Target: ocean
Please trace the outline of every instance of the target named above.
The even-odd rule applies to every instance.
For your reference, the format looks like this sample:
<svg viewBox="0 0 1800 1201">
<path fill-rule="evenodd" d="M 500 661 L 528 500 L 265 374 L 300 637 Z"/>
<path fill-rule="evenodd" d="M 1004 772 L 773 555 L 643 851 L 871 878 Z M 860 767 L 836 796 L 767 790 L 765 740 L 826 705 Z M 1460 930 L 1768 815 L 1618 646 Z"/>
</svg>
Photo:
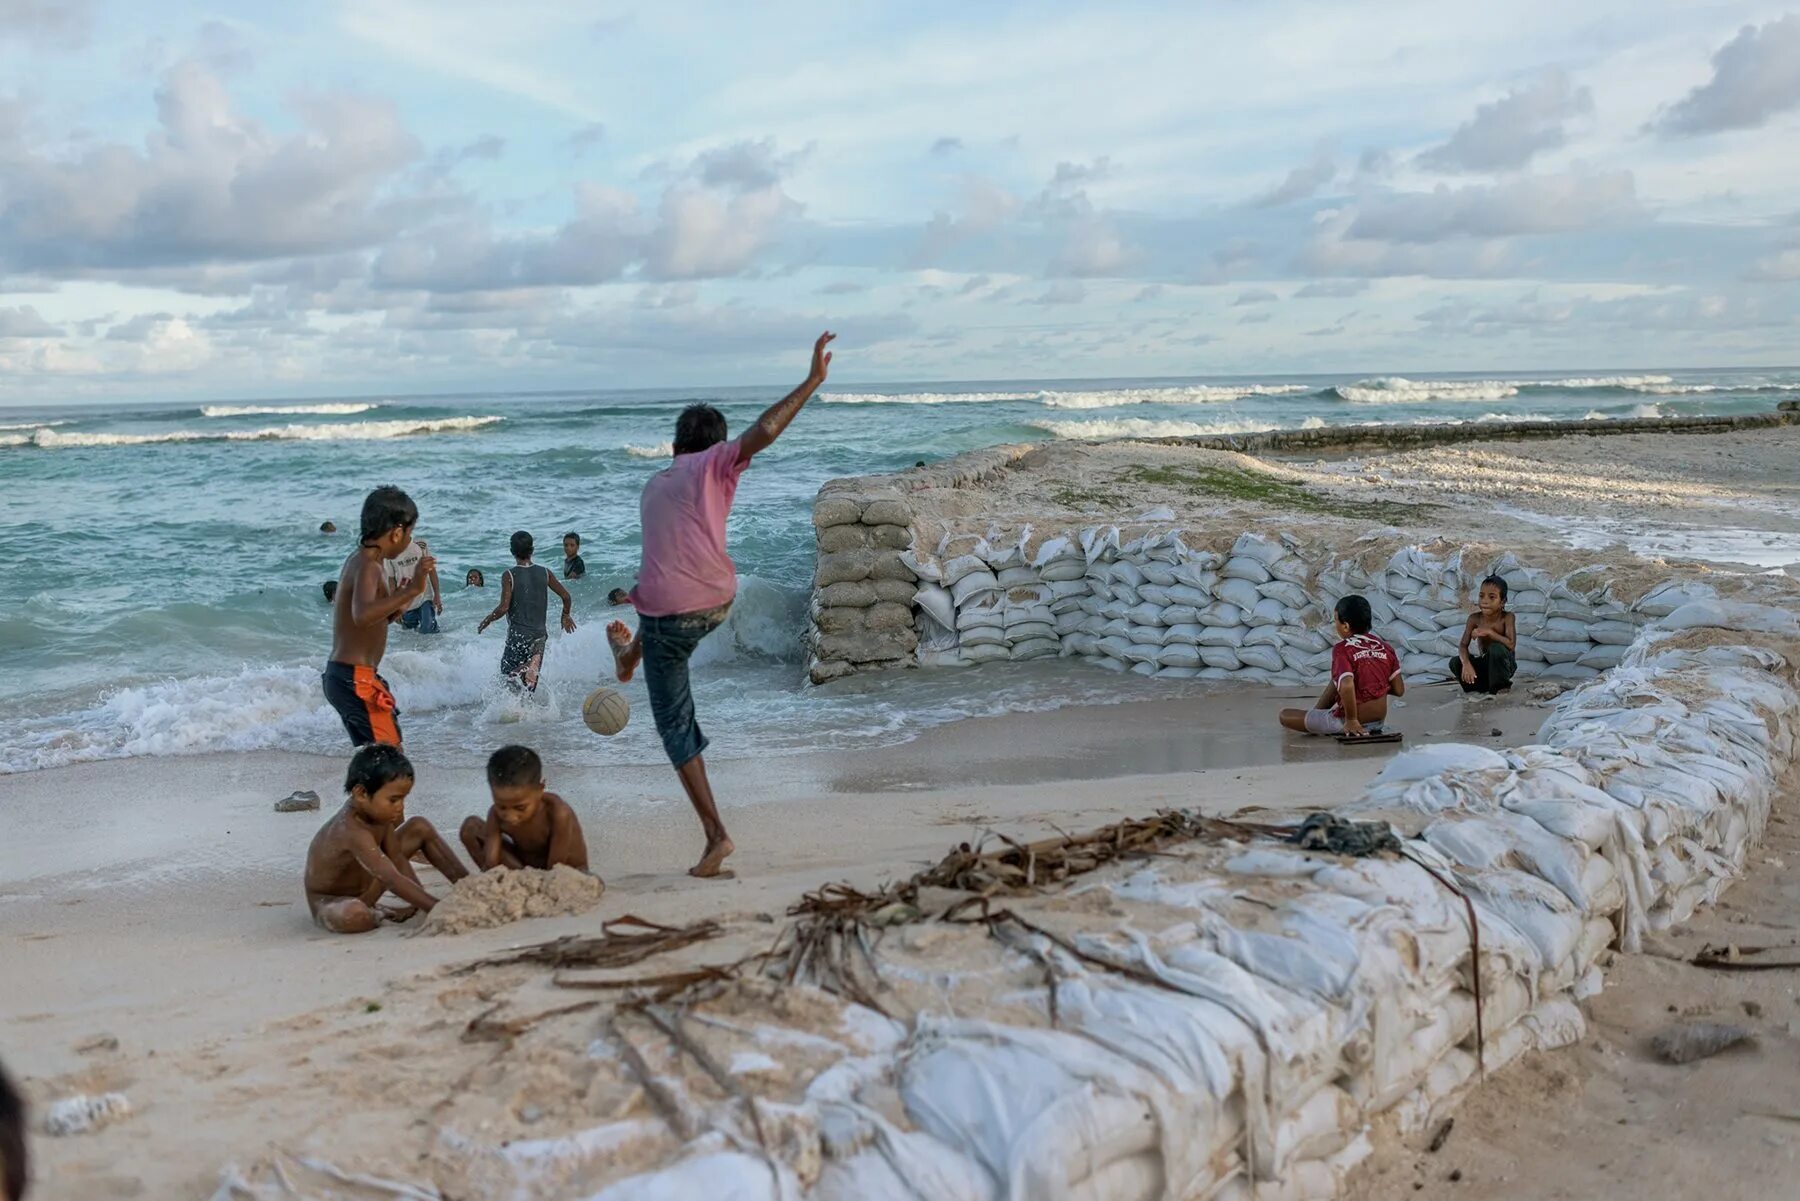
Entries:
<svg viewBox="0 0 1800 1201">
<path fill-rule="evenodd" d="M 0 411 L 0 772 L 21 772 L 104 758 L 272 749 L 341 754 L 348 744 L 319 690 L 318 672 L 330 647 L 330 615 L 320 589 L 353 547 L 360 500 L 374 484 L 397 483 L 414 497 L 445 588 L 444 633 L 429 637 L 394 629 L 383 670 L 398 697 L 408 746 L 435 762 L 477 763 L 502 742 L 526 741 L 553 763 L 657 762 L 661 754 L 639 684 L 625 690 L 639 711 L 616 738 L 593 736 L 578 719 L 581 700 L 611 667 L 604 637 L 606 591 L 632 582 L 637 560 L 637 498 L 644 481 L 667 461 L 675 414 L 694 399 L 719 405 L 735 433 L 782 392 L 776 387 L 474 395 Z M 742 581 L 731 623 L 704 646 L 695 664 L 698 707 L 716 759 L 903 740 L 930 726 L 981 713 L 1168 695 L 1205 686 L 1108 675 L 1076 664 L 1022 663 L 1003 673 L 908 673 L 807 689 L 800 641 L 813 557 L 810 500 L 830 477 L 894 470 L 989 445 L 1029 440 L 1190 435 L 1382 422 L 1406 424 L 1759 412 L 1800 393 L 1800 371 L 1672 371 L 1372 378 L 1288 377 L 991 382 L 827 389 L 743 479 L 728 535 Z M 522 702 L 497 683 L 501 629 L 477 636 L 475 625 L 495 601 L 512 531 L 530 530 L 547 565 L 560 566 L 562 533 L 580 531 L 589 575 L 572 584 L 578 633 L 552 636 L 540 693 Z M 467 568 L 483 568 L 489 587 L 464 590 Z"/>
</svg>

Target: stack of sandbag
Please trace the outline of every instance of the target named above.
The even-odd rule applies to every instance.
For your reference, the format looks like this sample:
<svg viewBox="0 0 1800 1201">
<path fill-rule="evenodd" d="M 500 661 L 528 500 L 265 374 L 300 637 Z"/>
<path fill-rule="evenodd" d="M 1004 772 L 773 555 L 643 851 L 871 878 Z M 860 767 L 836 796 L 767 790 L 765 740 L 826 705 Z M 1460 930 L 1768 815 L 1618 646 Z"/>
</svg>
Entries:
<svg viewBox="0 0 1800 1201">
<path fill-rule="evenodd" d="M 847 676 L 862 667 L 910 663 L 919 644 L 913 607 L 918 581 L 906 553 L 913 541 L 911 508 L 899 493 L 862 494 L 841 489 L 822 494 L 814 504 L 813 517 L 818 546 L 809 635 L 809 678 L 816 684 Z"/>
<path fill-rule="evenodd" d="M 1367 1129 L 1382 1114 L 1403 1132 L 1427 1129 L 1472 1082 L 1530 1048 L 1564 1046 L 1584 1033 L 1578 1001 L 1600 988 L 1603 953 L 1716 897 L 1764 826 L 1774 788 L 1798 753 L 1800 622 L 1790 610 L 1699 598 L 1672 608 L 1634 641 L 1610 676 L 1575 686 L 1553 706 L 1538 745 L 1507 751 L 1440 743 L 1396 755 L 1357 800 L 1334 814 L 1400 838 L 1401 850 L 1358 856 L 1262 838 L 1199 839 L 1143 864 L 1102 870 L 1059 891 L 1019 900 L 1031 922 L 906 927 L 879 946 L 885 1002 L 912 1010 L 904 1024 L 821 993 L 748 1014 L 741 997 L 714 1020 L 697 1004 L 688 1037 L 712 1041 L 711 1062 L 737 1062 L 731 1039 L 753 1038 L 761 1060 L 809 1064 L 794 1090 L 747 1105 L 671 1055 L 655 1061 L 661 1109 L 702 1130 L 667 1167 L 587 1191 L 611 1201 L 691 1195 L 893 1201 L 1066 1197 L 1095 1201 L 1204 1197 L 1243 1201 L 1330 1199 L 1370 1148 Z M 644 1162 L 644 1117 L 563 1139 L 571 1147 L 633 1147 L 629 1162 Z M 982 949 L 977 964 L 941 958 L 954 939 Z"/>
</svg>

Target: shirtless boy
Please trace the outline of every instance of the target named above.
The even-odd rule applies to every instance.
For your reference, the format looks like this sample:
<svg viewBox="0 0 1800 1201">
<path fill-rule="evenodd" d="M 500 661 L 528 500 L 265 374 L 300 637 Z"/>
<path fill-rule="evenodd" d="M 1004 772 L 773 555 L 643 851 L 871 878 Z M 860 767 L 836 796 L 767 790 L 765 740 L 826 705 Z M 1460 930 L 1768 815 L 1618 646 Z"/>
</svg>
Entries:
<svg viewBox="0 0 1800 1201">
<path fill-rule="evenodd" d="M 588 853 L 584 835 L 574 811 L 561 797 L 546 791 L 540 757 L 529 748 L 513 745 L 500 748 L 489 759 L 487 773 L 493 803 L 485 820 L 471 815 L 461 826 L 461 840 L 479 872 L 499 867 L 548 869 L 560 863 L 584 872 L 588 871 Z"/>
<path fill-rule="evenodd" d="M 325 697 L 341 718 L 354 747 L 378 743 L 400 746 L 402 740 L 394 697 L 378 671 L 387 643 L 389 624 L 415 604 L 434 578 L 435 559 L 427 553 L 419 559 L 416 572 L 404 587 L 390 592 L 384 578 L 384 562 L 396 557 L 409 545 L 418 514 L 413 501 L 398 487 L 382 486 L 370 493 L 362 506 L 360 546 L 344 562 L 334 600 L 333 650 L 321 678 Z"/>
<path fill-rule="evenodd" d="M 426 818 L 404 818 L 404 802 L 414 783 L 413 765 L 396 746 L 370 745 L 360 748 L 351 760 L 346 779 L 347 800 L 341 810 L 322 827 L 310 844 L 303 881 L 313 920 L 333 933 L 364 933 L 386 920 L 404 921 L 416 911 L 433 909 L 437 900 L 421 885 L 409 861 L 419 852 L 452 883 L 469 873 Z M 406 903 L 403 907 L 377 905 L 381 897 L 389 891 Z"/>
</svg>

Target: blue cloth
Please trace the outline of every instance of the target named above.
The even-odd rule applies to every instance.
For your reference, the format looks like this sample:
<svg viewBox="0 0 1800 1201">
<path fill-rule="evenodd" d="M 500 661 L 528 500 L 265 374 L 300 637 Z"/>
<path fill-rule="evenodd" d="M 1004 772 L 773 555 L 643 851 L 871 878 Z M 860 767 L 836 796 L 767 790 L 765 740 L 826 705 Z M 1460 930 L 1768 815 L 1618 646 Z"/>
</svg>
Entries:
<svg viewBox="0 0 1800 1201">
<path fill-rule="evenodd" d="M 641 616 L 639 630 L 643 655 L 642 660 L 653 718 L 672 765 L 679 769 L 704 751 L 709 743 L 698 723 L 691 692 L 688 661 L 702 640 L 725 621 L 730 609 L 729 604 L 711 610 L 662 616 Z"/>
<path fill-rule="evenodd" d="M 427 602 L 403 614 L 401 618 L 401 624 L 404 628 L 417 631 L 423 634 L 434 634 L 439 632 L 439 625 L 435 605 L 428 600 Z"/>
</svg>

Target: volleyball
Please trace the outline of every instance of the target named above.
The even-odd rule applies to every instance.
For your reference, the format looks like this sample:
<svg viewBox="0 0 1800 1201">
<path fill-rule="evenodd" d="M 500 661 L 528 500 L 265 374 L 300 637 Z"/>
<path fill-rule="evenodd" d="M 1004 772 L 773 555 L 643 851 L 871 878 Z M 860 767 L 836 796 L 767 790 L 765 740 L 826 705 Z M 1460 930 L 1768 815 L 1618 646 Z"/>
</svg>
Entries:
<svg viewBox="0 0 1800 1201">
<path fill-rule="evenodd" d="M 609 736 L 616 734 L 627 725 L 630 715 L 630 705 L 624 696 L 616 690 L 602 687 L 590 693 L 584 702 L 582 710 L 583 719 L 589 728 L 599 734 Z"/>
</svg>

